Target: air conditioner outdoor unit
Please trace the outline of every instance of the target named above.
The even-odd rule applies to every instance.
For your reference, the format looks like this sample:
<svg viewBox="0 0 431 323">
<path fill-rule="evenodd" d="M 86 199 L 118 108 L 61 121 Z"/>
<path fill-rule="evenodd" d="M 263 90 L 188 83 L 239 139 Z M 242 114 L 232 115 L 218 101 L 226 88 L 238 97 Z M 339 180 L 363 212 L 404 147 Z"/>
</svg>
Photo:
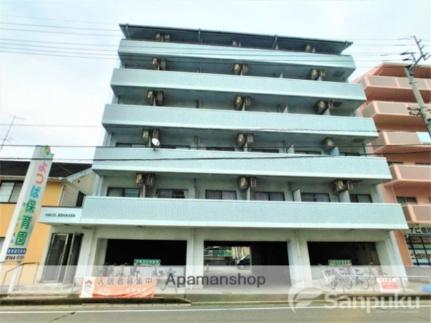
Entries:
<svg viewBox="0 0 431 323">
<path fill-rule="evenodd" d="M 144 182 L 144 174 L 140 173 L 136 174 L 136 184 L 138 185 L 142 185 Z"/>
<path fill-rule="evenodd" d="M 245 190 L 247 189 L 249 185 L 248 181 L 246 177 L 240 177 L 238 181 L 238 185 L 241 190 Z"/>
<path fill-rule="evenodd" d="M 346 190 L 347 190 L 347 186 L 346 186 L 344 181 L 342 180 L 337 180 L 333 182 L 334 187 L 334 191 L 338 193 L 342 192 Z"/>
<path fill-rule="evenodd" d="M 324 150 L 327 151 L 331 150 L 336 147 L 335 141 L 332 138 L 328 137 L 322 141 L 322 145 Z"/>
</svg>

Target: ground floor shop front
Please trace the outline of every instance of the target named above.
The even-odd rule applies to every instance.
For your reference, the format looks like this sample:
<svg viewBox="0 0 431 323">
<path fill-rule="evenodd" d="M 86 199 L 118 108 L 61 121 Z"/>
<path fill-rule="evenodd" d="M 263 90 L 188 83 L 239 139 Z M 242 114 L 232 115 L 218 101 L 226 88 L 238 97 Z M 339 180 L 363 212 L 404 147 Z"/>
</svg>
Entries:
<svg viewBox="0 0 431 323">
<path fill-rule="evenodd" d="M 210 228 L 106 226 L 83 227 L 82 226 L 52 226 L 50 245 L 46 252 L 44 263 L 46 268 L 40 275 L 41 281 L 65 281 L 92 275 L 95 267 L 120 266 L 162 266 L 183 267 L 187 275 L 203 275 L 213 268 L 225 267 L 238 269 L 279 267 L 288 268 L 285 279 L 290 284 L 311 280 L 316 276 L 319 266 L 338 265 L 367 266 L 374 265 L 388 266 L 394 275 L 403 275 L 402 262 L 396 244 L 396 239 L 390 231 L 384 230 L 320 230 L 302 229 L 298 230 L 280 229 Z"/>
</svg>

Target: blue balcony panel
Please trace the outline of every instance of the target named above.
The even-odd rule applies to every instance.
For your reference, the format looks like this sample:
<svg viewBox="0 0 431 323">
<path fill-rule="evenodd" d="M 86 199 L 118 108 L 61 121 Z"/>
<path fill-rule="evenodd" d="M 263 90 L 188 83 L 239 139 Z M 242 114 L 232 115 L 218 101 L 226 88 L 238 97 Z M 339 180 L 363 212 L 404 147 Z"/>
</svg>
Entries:
<svg viewBox="0 0 431 323">
<path fill-rule="evenodd" d="M 220 46 L 216 48 L 210 45 L 179 43 L 162 43 L 151 41 L 136 41 L 123 39 L 120 44 L 119 55 L 123 64 L 127 67 L 135 67 L 149 69 L 153 69 L 152 61 L 153 57 L 164 58 L 167 62 L 167 69 L 194 72 L 199 68 L 205 73 L 215 73 L 232 74 L 232 68 L 235 63 L 247 64 L 249 69 L 249 75 L 266 76 L 274 77 L 282 74 L 287 78 L 308 78 L 312 68 L 325 70 L 325 80 L 332 81 L 345 81 L 355 68 L 353 58 L 349 55 L 334 55 L 289 51 L 276 51 L 269 49 L 262 49 Z"/>
<path fill-rule="evenodd" d="M 255 107 L 278 106 L 288 106 L 294 108 L 301 106 L 313 109 L 318 100 L 329 100 L 333 101 L 337 110 L 343 110 L 347 113 L 352 113 L 366 98 L 361 85 L 337 82 L 317 81 L 292 79 L 261 77 L 250 76 L 244 77 L 233 75 L 164 71 L 120 68 L 114 70 L 111 82 L 111 86 L 115 94 L 120 100 L 141 101 L 145 99 L 146 90 L 160 90 L 164 92 L 164 105 L 177 105 L 194 106 L 197 100 L 205 106 L 210 104 L 215 105 L 219 104 L 232 107 L 236 95 L 250 96 L 252 100 L 251 110 Z"/>
<path fill-rule="evenodd" d="M 250 112 L 209 109 L 183 108 L 161 106 L 159 107 L 115 104 L 110 104 L 105 107 L 102 123 L 108 132 L 125 132 L 134 133 L 137 127 L 141 133 L 142 127 L 170 129 L 177 129 L 182 132 L 191 132 L 198 135 L 217 130 L 219 134 L 223 132 L 228 132 L 235 135 L 239 132 L 251 132 L 260 137 L 266 136 L 268 140 L 288 140 L 288 142 L 303 142 L 305 137 L 314 138 L 317 143 L 325 136 L 340 137 L 336 140 L 338 144 L 347 137 L 358 145 L 358 140 L 375 139 L 378 135 L 373 120 L 369 118 L 317 115 L 261 112 Z"/>
<path fill-rule="evenodd" d="M 279 202 L 247 201 L 229 200 L 171 199 L 100 197 L 86 197 L 81 215 L 73 219 L 75 225 L 99 225 L 152 226 L 241 228 L 310 229 L 408 229 L 402 209 L 398 204 L 348 203 Z M 60 224 L 55 218 L 46 216 L 47 211 L 43 208 L 40 221 L 44 223 Z M 72 224 L 69 218 L 67 224 Z"/>
<path fill-rule="evenodd" d="M 273 153 L 219 151 L 182 149 L 125 148 L 120 147 L 100 147 L 96 149 L 93 170 L 101 174 L 119 171 L 166 173 L 209 174 L 243 175 L 258 176 L 274 176 L 292 178 L 304 177 L 312 178 L 333 179 L 338 178 L 375 180 L 379 181 L 391 179 L 391 175 L 385 158 L 372 157 L 308 155 Z"/>
</svg>

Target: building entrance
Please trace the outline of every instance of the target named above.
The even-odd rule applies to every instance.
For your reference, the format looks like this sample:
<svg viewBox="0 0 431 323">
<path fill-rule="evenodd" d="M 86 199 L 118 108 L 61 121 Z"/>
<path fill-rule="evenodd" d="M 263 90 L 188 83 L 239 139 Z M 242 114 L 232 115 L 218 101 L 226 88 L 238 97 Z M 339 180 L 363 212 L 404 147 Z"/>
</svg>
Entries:
<svg viewBox="0 0 431 323">
<path fill-rule="evenodd" d="M 344 265 L 348 264 L 356 266 L 375 265 L 380 265 L 379 260 L 374 242 L 308 242 L 308 248 L 311 266 L 324 265 L 335 265 L 337 264 Z"/>
<path fill-rule="evenodd" d="M 118 265 L 133 266 L 136 262 L 147 263 L 152 261 L 156 264 L 160 264 L 162 266 L 186 266 L 186 251 L 187 241 L 177 240 L 143 240 L 121 239 L 109 239 L 107 243 L 107 249 L 104 264 L 109 265 L 120 266 Z"/>
</svg>

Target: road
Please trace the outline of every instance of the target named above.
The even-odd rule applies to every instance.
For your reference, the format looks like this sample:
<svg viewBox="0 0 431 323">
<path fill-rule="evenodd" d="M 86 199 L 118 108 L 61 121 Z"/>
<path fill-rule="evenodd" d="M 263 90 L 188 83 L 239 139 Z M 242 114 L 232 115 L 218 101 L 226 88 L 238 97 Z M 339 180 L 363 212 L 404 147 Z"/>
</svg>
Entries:
<svg viewBox="0 0 431 323">
<path fill-rule="evenodd" d="M 4 306 L 0 308 L 0 322 L 92 322 L 113 322 L 117 323 L 134 322 L 260 322 L 375 322 L 431 322 L 431 301 L 421 301 L 419 308 L 390 309 L 376 308 L 368 310 L 364 308 L 340 308 L 332 309 L 326 308 L 329 304 L 312 304 L 305 308 L 298 308 L 294 310 L 288 305 L 256 305 L 252 306 L 224 305 L 112 305 L 105 304 L 93 305 L 18 307 Z"/>
</svg>

